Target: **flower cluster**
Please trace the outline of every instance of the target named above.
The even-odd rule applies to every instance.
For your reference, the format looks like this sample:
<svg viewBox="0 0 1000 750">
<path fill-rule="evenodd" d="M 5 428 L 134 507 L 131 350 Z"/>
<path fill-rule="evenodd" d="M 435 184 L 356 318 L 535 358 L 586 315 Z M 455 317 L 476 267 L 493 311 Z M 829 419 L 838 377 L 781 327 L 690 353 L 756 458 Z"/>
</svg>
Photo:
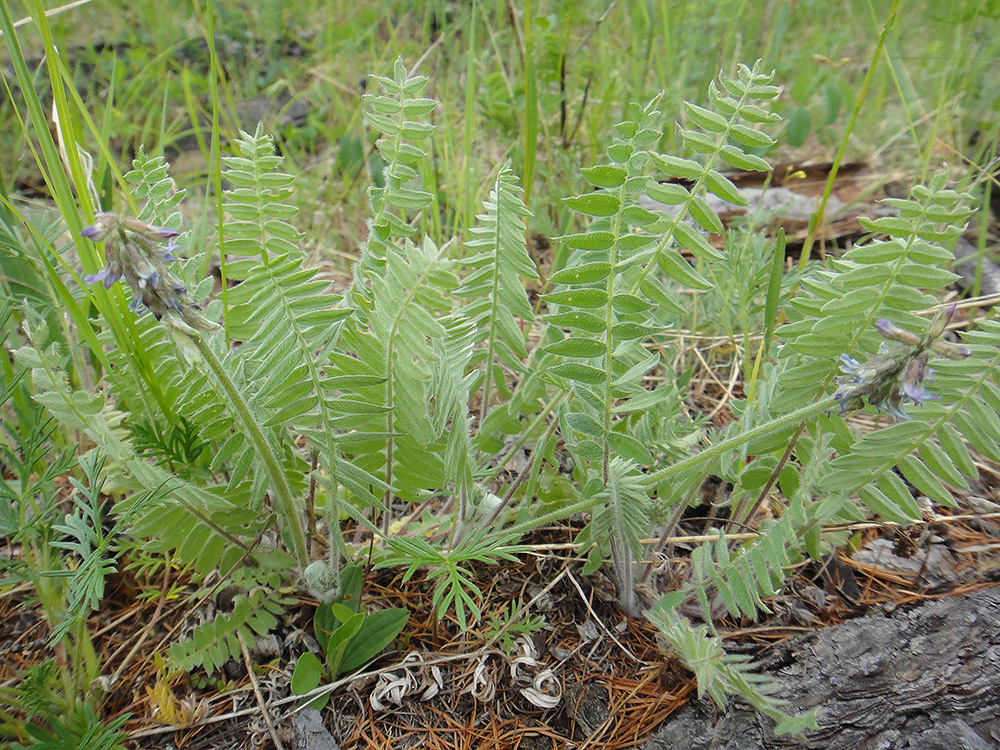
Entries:
<svg viewBox="0 0 1000 750">
<path fill-rule="evenodd" d="M 901 343 L 896 347 L 882 344 L 877 354 L 863 364 L 845 353 L 841 355 L 841 370 L 844 374 L 836 379 L 838 387 L 835 398 L 839 399 L 842 412 L 849 412 L 863 407 L 865 400 L 872 406 L 880 410 L 884 409 L 896 419 L 910 419 L 901 406 L 907 401 L 917 405 L 938 398 L 923 387 L 924 380 L 932 381 L 932 369 L 927 366 L 931 351 L 953 359 L 963 359 L 971 354 L 968 348 L 955 345 L 940 339 L 956 308 L 952 305 L 934 320 L 927 334 L 921 336 L 896 326 L 886 319 L 876 321 L 876 327 L 883 338 Z"/>
<path fill-rule="evenodd" d="M 177 246 L 174 241 L 179 232 L 163 227 L 154 226 L 135 218 L 122 219 L 112 213 L 96 214 L 96 223 L 84 228 L 80 234 L 96 243 L 104 241 L 106 267 L 97 273 L 83 278 L 89 285 L 100 281 L 109 289 L 116 281 L 123 280 L 132 290 L 132 301 L 129 307 L 139 315 L 148 309 L 156 318 L 171 327 L 188 334 L 213 330 L 219 326 L 200 315 L 183 282 L 167 268 L 166 263 L 177 260 L 173 253 Z"/>
</svg>

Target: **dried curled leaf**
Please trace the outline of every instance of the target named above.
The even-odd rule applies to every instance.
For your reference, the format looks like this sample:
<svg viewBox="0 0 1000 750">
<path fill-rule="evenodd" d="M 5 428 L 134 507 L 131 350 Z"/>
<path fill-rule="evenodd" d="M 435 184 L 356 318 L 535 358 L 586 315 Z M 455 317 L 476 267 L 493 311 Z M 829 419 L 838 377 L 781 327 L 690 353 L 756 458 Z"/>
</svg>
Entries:
<svg viewBox="0 0 1000 750">
<path fill-rule="evenodd" d="M 555 708 L 561 702 L 562 688 L 560 681 L 551 669 L 538 669 L 541 665 L 534 642 L 528 638 L 523 637 L 518 640 L 518 655 L 510 660 L 511 679 L 516 683 L 529 683 L 519 689 L 520 693 L 536 707 L 544 709 Z"/>
<path fill-rule="evenodd" d="M 532 680 L 530 674 L 522 674 L 522 672 L 529 672 L 539 665 L 537 658 L 537 652 L 534 643 L 529 639 L 522 637 L 517 641 L 519 655 L 510 660 L 510 670 L 512 680 L 516 682 Z"/>
<path fill-rule="evenodd" d="M 369 698 L 372 708 L 377 711 L 387 710 L 388 703 L 401 707 L 405 698 L 419 693 L 418 699 L 423 701 L 432 698 L 438 694 L 444 685 L 441 669 L 437 665 L 425 663 L 423 654 L 415 651 L 406 655 L 399 669 L 381 674 Z"/>
<path fill-rule="evenodd" d="M 462 694 L 469 694 L 478 701 L 488 703 L 492 701 L 496 693 L 496 682 L 493 670 L 488 668 L 488 655 L 481 655 L 478 660 L 474 670 L 472 682 L 462 690 Z"/>
<path fill-rule="evenodd" d="M 562 687 L 560 681 L 551 670 L 546 669 L 534 676 L 531 687 L 520 688 L 521 694 L 530 702 L 537 707 L 544 709 L 552 709 L 560 704 L 562 693 Z"/>
</svg>

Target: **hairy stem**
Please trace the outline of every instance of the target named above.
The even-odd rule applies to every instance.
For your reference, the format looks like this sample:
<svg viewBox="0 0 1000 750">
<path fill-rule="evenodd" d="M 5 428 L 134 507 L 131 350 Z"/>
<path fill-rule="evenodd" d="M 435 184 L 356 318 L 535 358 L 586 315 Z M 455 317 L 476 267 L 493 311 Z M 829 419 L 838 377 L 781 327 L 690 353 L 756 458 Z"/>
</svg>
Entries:
<svg viewBox="0 0 1000 750">
<path fill-rule="evenodd" d="M 209 366 L 227 397 L 227 405 L 235 419 L 242 425 L 269 477 L 274 495 L 275 508 L 279 516 L 281 527 L 291 538 L 294 555 L 300 569 L 304 569 L 309 560 L 305 535 L 296 504 L 286 477 L 278 459 L 249 407 L 216 355 L 201 336 L 193 336 L 193 340 L 204 360 Z"/>
<path fill-rule="evenodd" d="M 750 442 L 770 435 L 811 419 L 837 406 L 839 402 L 830 396 L 761 425 L 747 432 L 722 441 L 711 446 L 700 452 L 645 476 L 646 485 L 655 484 L 717 457 L 728 451 Z"/>
</svg>

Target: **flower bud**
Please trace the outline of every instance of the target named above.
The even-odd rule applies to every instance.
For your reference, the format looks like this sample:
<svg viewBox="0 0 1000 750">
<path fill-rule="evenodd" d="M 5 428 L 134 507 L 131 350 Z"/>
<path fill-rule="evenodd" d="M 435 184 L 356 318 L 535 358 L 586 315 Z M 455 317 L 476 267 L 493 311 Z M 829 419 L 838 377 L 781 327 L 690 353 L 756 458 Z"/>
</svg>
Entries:
<svg viewBox="0 0 1000 750">
<path fill-rule="evenodd" d="M 95 215 L 95 224 L 84 227 L 81 231 L 82 236 L 96 242 L 104 241 L 118 225 L 118 219 L 113 213 L 99 213 Z"/>
</svg>

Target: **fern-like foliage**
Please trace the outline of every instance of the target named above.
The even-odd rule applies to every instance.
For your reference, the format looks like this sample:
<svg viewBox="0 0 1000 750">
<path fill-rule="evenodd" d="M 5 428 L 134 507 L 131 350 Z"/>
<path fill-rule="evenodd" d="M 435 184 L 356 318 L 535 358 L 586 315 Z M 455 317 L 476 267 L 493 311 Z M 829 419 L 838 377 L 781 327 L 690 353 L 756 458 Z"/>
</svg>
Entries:
<svg viewBox="0 0 1000 750">
<path fill-rule="evenodd" d="M 755 402 L 734 404 L 740 420 L 728 428 L 721 442 L 734 448 L 713 455 L 699 470 L 717 473 L 734 484 L 734 508 L 739 508 L 740 498 L 754 498 L 776 479 L 785 498 L 778 520 L 763 522 L 760 537 L 735 548 L 721 537 L 691 553 L 691 580 L 650 616 L 708 691 L 719 677 L 704 664 L 724 664 L 719 651 L 713 655 L 672 607 L 692 594 L 700 603 L 710 623 L 715 596 L 732 616 L 755 618 L 767 610 L 766 599 L 782 586 L 785 568 L 807 554 L 817 558 L 846 539 L 823 530 L 832 521 L 864 520 L 873 514 L 905 524 L 923 516 L 913 490 L 943 505 L 954 505 L 953 492 L 968 489 L 968 480 L 979 474 L 965 441 L 985 455 L 1000 457 L 1000 384 L 996 381 L 1000 356 L 1000 325 L 988 320 L 961 336 L 964 347 L 927 345 L 941 328 L 929 331 L 929 319 L 915 313 L 934 305 L 935 298 L 925 292 L 948 284 L 954 277 L 945 268 L 952 256 L 944 245 L 960 233 L 968 215 L 967 196 L 946 188 L 944 176 L 914 190 L 910 199 L 887 202 L 899 215 L 866 222 L 869 229 L 887 238 L 860 245 L 805 279 L 789 311 L 793 321 L 779 330 L 785 342 L 778 367 L 768 367 Z M 917 392 L 920 408 L 898 413 L 896 423 L 856 438 L 840 416 L 815 414 L 803 423 L 778 416 L 822 398 L 837 372 L 838 354 L 849 352 L 862 361 L 890 353 L 875 331 L 927 348 L 930 357 L 938 350 L 955 358 L 933 358 L 935 398 Z M 722 694 L 754 686 L 721 680 Z M 780 424 L 762 439 L 743 440 L 744 436 L 759 435 L 763 426 Z M 819 425 L 795 439 L 802 426 Z M 784 464 L 794 440 L 793 460 Z M 692 478 L 700 473 L 691 463 Z"/>
<path fill-rule="evenodd" d="M 280 441 L 287 444 L 293 434 L 305 435 L 319 457 L 323 476 L 337 480 L 361 497 L 370 495 L 370 486 L 377 482 L 345 461 L 336 449 L 335 436 L 342 410 L 335 405 L 334 389 L 324 376 L 324 354 L 336 339 L 351 311 L 337 306 L 341 298 L 329 292 L 329 283 L 317 276 L 317 268 L 305 266 L 305 254 L 297 245 L 300 235 L 289 222 L 298 211 L 286 202 L 292 191 L 292 176 L 280 171 L 282 157 L 275 155 L 272 140 L 259 126 L 254 135 L 245 134 L 236 142 L 242 156 L 226 158 L 225 178 L 236 187 L 228 191 L 225 209 L 234 221 L 226 223 L 226 251 L 251 256 L 228 264 L 228 276 L 242 282 L 228 293 L 230 334 L 242 342 L 239 353 L 248 387 L 247 395 L 263 425 L 281 431 Z M 240 437 L 234 433 L 219 451 L 226 458 L 244 453 Z M 236 466 L 233 482 L 242 479 L 249 467 Z"/>
<path fill-rule="evenodd" d="M 342 347 L 355 354 L 336 353 L 328 370 L 341 395 L 336 403 L 353 432 L 339 441 L 342 448 L 354 455 L 355 464 L 373 473 L 401 497 L 412 501 L 424 498 L 426 490 L 443 488 L 450 479 L 442 457 L 444 430 L 440 421 L 433 418 L 431 385 L 439 357 L 434 344 L 450 335 L 440 318 L 453 312 L 452 291 L 458 283 L 450 246 L 438 247 L 426 237 L 420 245 L 407 241 L 402 248 L 391 249 L 383 270 L 371 272 L 372 307 L 358 316 L 363 324 L 348 327 L 341 338 Z M 393 493 L 386 489 L 385 504 L 389 502 Z"/>
<path fill-rule="evenodd" d="M 414 119 L 430 113 L 436 106 L 436 100 L 420 96 L 427 84 L 426 76 L 408 76 L 402 57 L 395 60 L 392 78 L 372 75 L 371 80 L 377 82 L 382 90 L 380 94 L 366 94 L 364 98 L 366 119 L 380 135 L 376 143 L 379 153 L 386 165 L 383 173 L 384 187 L 373 186 L 368 190 L 373 214 L 368 223 L 369 233 L 361 248 L 361 257 L 355 268 L 350 301 L 359 305 L 372 298 L 366 286 L 370 271 L 382 268 L 394 244 L 405 238 L 413 238 L 417 232 L 407 221 L 404 214 L 421 211 L 432 204 L 433 195 L 421 189 L 406 185 L 418 177 L 417 167 L 427 156 L 422 144 L 433 133 L 433 126 Z"/>
<path fill-rule="evenodd" d="M 651 518 L 650 511 L 651 501 L 640 471 L 634 462 L 615 455 L 610 462 L 607 481 L 594 498 L 596 505 L 589 531 L 597 539 L 609 539 L 611 559 L 619 578 L 619 584 L 623 591 L 634 591 L 633 560 L 641 558 L 642 548 L 640 533 L 648 527 Z M 631 607 L 635 604 L 625 598 L 626 606 Z"/>
<path fill-rule="evenodd" d="M 204 574 L 217 567 L 230 567 L 244 555 L 256 556 L 250 544 L 267 520 L 249 508 L 240 509 L 234 501 L 238 498 L 221 487 L 204 488 L 178 478 L 170 472 L 137 455 L 126 434 L 117 424 L 119 417 L 109 409 L 103 396 L 78 388 L 70 388 L 58 345 L 48 343 L 47 327 L 37 321 L 25 328 L 32 345 L 20 348 L 15 355 L 21 366 L 29 369 L 35 390 L 34 399 L 65 427 L 84 431 L 109 459 L 109 469 L 115 469 L 114 480 L 117 486 L 141 493 L 152 489 L 165 494 L 163 503 L 145 510 L 132 526 L 132 533 L 136 538 L 151 537 L 148 546 L 151 551 L 177 549 L 179 562 L 193 565 L 197 572 Z"/>
<path fill-rule="evenodd" d="M 482 598 L 482 592 L 472 579 L 472 571 L 462 563 L 476 562 L 495 565 L 498 558 L 516 562 L 515 553 L 524 551 L 526 547 L 510 544 L 517 538 L 516 534 L 506 533 L 490 536 L 480 532 L 467 537 L 452 549 L 443 553 L 421 538 L 400 536 L 388 540 L 389 546 L 399 556 L 387 558 L 375 567 L 408 566 L 403 578 L 404 583 L 423 567 L 432 566 L 427 579 L 436 581 L 431 603 L 437 616 L 442 619 L 450 608 L 454 605 L 460 628 L 466 630 L 468 623 L 468 617 L 471 613 L 473 623 L 481 617 L 481 610 L 478 603 Z"/>
<path fill-rule="evenodd" d="M 899 214 L 865 222 L 867 228 L 886 238 L 859 245 L 802 284 L 808 291 L 795 299 L 792 312 L 799 319 L 779 329 L 779 335 L 787 342 L 785 367 L 781 373 L 778 399 L 784 409 L 817 397 L 834 380 L 836 357 L 844 353 L 863 361 L 873 357 L 880 342 L 874 323 L 881 318 L 920 335 L 928 330 L 929 319 L 915 313 L 933 306 L 935 298 L 927 293 L 953 281 L 956 276 L 944 268 L 954 259 L 946 245 L 961 233 L 969 214 L 969 196 L 947 188 L 942 174 L 925 186 L 917 186 L 909 199 L 891 199 L 885 202 Z M 919 519 L 921 514 L 903 478 L 937 503 L 955 505 L 950 489 L 966 489 L 965 477 L 977 476 L 961 437 L 996 456 L 997 403 L 995 329 L 988 324 L 968 335 L 972 356 L 962 361 L 934 358 L 934 390 L 942 397 L 910 410 L 910 418 L 855 439 L 848 430 L 836 429 L 838 454 L 819 486 L 827 496 L 848 499 L 856 492 L 869 508 L 888 519 L 900 521 Z"/>
<path fill-rule="evenodd" d="M 433 132 L 433 126 L 412 119 L 429 113 L 437 103 L 420 95 L 427 83 L 424 76 L 409 77 L 401 60 L 395 61 L 393 78 L 375 77 L 384 93 L 366 96 L 366 118 L 381 135 L 377 145 L 386 165 L 383 186 L 369 189 L 374 214 L 349 295 L 351 304 L 357 305 L 355 317 L 345 329 L 327 369 L 342 417 L 339 425 L 351 431 L 338 442 L 357 467 L 378 477 L 384 512 L 383 532 L 388 530 L 392 497 L 415 502 L 455 481 L 461 494 L 467 494 L 472 470 L 466 457 L 446 469 L 445 454 L 451 459 L 468 455 L 467 395 L 460 406 L 456 396 L 469 390 L 464 371 L 472 354 L 469 326 L 456 317 L 453 293 L 459 281 L 451 242 L 439 247 L 428 238 L 415 239 L 416 232 L 402 216 L 428 208 L 434 196 L 415 187 L 420 163 L 427 155 L 420 145 Z M 432 384 L 448 385 L 448 393 L 438 395 L 431 390 Z M 447 435 L 449 424 L 466 436 Z"/>
<path fill-rule="evenodd" d="M 136 493 L 116 506 L 115 511 L 124 523 L 131 521 L 130 534 L 138 538 L 149 537 L 143 547 L 150 552 L 173 550 L 175 558 L 203 577 L 213 570 L 232 571 L 242 560 L 253 564 L 234 574 L 234 582 L 248 591 L 237 598 L 239 607 L 230 615 L 197 632 L 191 640 L 177 644 L 172 654 L 185 666 L 217 667 L 239 651 L 235 633 L 240 632 L 248 646 L 276 624 L 276 615 L 289 603 L 280 596 L 282 577 L 295 561 L 280 549 L 265 550 L 259 540 L 273 524 L 273 516 L 262 515 L 252 502 L 250 482 L 229 488 L 224 485 L 201 487 L 183 479 L 137 455 L 120 428 L 115 427 L 102 396 L 70 388 L 57 345 L 48 345 L 44 322 L 25 327 L 32 344 L 17 351 L 18 363 L 30 369 L 36 391 L 34 398 L 64 425 L 84 431 L 111 460 L 117 470 L 116 485 Z M 69 517 L 61 530 L 76 541 L 64 545 L 78 551 L 106 537 L 96 536 L 75 518 Z M 86 570 L 81 581 L 81 601 L 93 601 L 95 571 Z M 90 555 L 96 566 L 104 565 L 101 555 L 103 548 L 98 546 Z"/>
<path fill-rule="evenodd" d="M 137 156 L 133 161 L 133 169 L 124 176 L 125 182 L 132 186 L 132 195 L 137 204 L 142 206 L 137 218 L 154 225 L 167 227 L 175 231 L 181 232 L 183 217 L 178 208 L 185 198 L 186 190 L 178 189 L 169 174 L 168 164 L 163 157 L 146 155 L 144 149 L 140 146 Z"/>
<path fill-rule="evenodd" d="M 778 734 L 799 732 L 807 728 L 816 728 L 815 711 L 790 717 L 781 710 L 785 702 L 773 696 L 774 687 L 767 677 L 754 672 L 754 664 L 744 655 L 725 653 L 720 637 L 710 634 L 706 626 L 694 626 L 671 607 L 660 605 L 648 611 L 645 615 L 660 631 L 667 643 L 696 676 L 699 698 L 708 694 L 718 706 L 724 706 L 729 696 L 738 695 L 750 705 L 778 722 L 776 729 Z"/>
<path fill-rule="evenodd" d="M 88 482 L 84 483 L 70 477 L 70 482 L 76 491 L 74 513 L 65 515 L 62 523 L 53 525 L 52 530 L 59 533 L 51 543 L 54 547 L 74 553 L 80 561 L 71 574 L 66 591 L 67 615 L 53 631 L 53 641 L 57 642 L 74 625 L 74 620 L 98 608 L 104 593 L 106 577 L 117 570 L 117 557 L 120 551 L 120 535 L 134 519 L 160 500 L 159 495 L 163 488 L 133 495 L 128 502 L 119 505 L 110 529 L 105 527 L 111 517 L 109 501 L 101 494 L 105 461 L 103 456 L 93 453 L 81 459 L 80 465 Z"/>
<path fill-rule="evenodd" d="M 447 332 L 443 338 L 432 343 L 438 358 L 433 365 L 430 392 L 434 394 L 434 410 L 432 418 L 436 431 L 446 436 L 442 456 L 459 500 L 457 518 L 459 522 L 452 527 L 455 536 L 460 535 L 463 525 L 477 515 L 481 517 L 484 507 L 480 501 L 484 499 L 485 492 L 474 483 L 475 459 L 473 452 L 469 406 L 470 394 L 477 372 L 467 372 L 472 357 L 478 330 L 474 322 L 459 313 L 441 320 Z"/>
<path fill-rule="evenodd" d="M 724 229 L 720 218 L 704 199 L 708 192 L 733 205 L 747 205 L 746 200 L 731 181 L 718 170 L 723 162 L 743 170 L 770 171 L 769 163 L 747 150 L 773 146 L 775 140 L 752 125 L 774 125 L 781 117 L 762 106 L 779 95 L 780 88 L 772 84 L 774 73 L 762 73 L 759 61 L 752 69 L 740 64 L 735 79 L 722 73 L 709 86 L 710 109 L 684 102 L 687 125 L 677 126 L 685 146 L 701 158 L 697 160 L 649 151 L 650 156 L 657 167 L 670 177 L 691 184 L 690 189 L 679 182 L 660 183 L 650 180 L 645 191 L 648 197 L 659 203 L 676 207 L 654 228 L 663 234 L 655 246 L 640 255 L 641 270 L 630 279 L 630 293 L 641 292 L 647 299 L 677 312 L 681 311 L 674 292 L 659 280 L 657 270 L 690 289 L 708 289 L 712 286 L 683 259 L 678 250 L 684 249 L 701 261 L 721 260 L 724 256 L 710 244 L 703 232 L 719 233 Z"/>
<path fill-rule="evenodd" d="M 791 322 L 779 329 L 779 336 L 789 345 L 784 349 L 788 370 L 781 375 L 780 402 L 789 410 L 824 393 L 836 375 L 841 353 L 864 359 L 875 353 L 881 340 L 873 324 L 882 317 L 903 328 L 923 334 L 930 320 L 914 313 L 934 306 L 937 298 L 927 293 L 953 282 L 957 277 L 946 269 L 954 257 L 946 245 L 962 233 L 969 216 L 969 196 L 945 188 L 946 175 L 938 175 L 928 187 L 917 186 L 909 199 L 887 199 L 886 204 L 900 214 L 872 220 L 862 219 L 865 228 L 886 238 L 859 245 L 847 252 L 843 258 L 829 261 L 829 269 L 817 272 L 803 281 L 804 293 L 797 294 L 788 312 Z"/>
<path fill-rule="evenodd" d="M 309 468 L 294 441 L 303 434 L 318 457 L 330 501 L 335 502 L 338 481 L 359 495 L 369 494 L 378 481 L 343 459 L 334 441 L 340 413 L 331 408 L 332 388 L 325 378 L 323 352 L 330 346 L 351 311 L 336 308 L 337 297 L 327 294 L 327 282 L 316 278 L 316 269 L 303 267 L 304 255 L 297 245 L 298 233 L 288 221 L 297 211 L 286 203 L 292 191 L 292 177 L 280 171 L 281 158 L 275 155 L 271 141 L 259 128 L 254 135 L 244 134 L 238 143 L 241 155 L 227 158 L 225 177 L 233 185 L 224 207 L 233 219 L 226 226 L 225 251 L 243 256 L 227 263 L 227 277 L 242 282 L 228 293 L 228 333 L 241 341 L 237 348 L 229 347 L 222 332 L 202 341 L 209 366 L 181 368 L 173 381 L 174 407 L 186 423 L 198 425 L 201 444 L 213 446 L 210 471 L 227 476 L 228 483 L 210 487 L 207 492 L 224 494 L 231 503 L 229 513 L 206 525 L 196 508 L 170 505 L 148 515 L 140 524 L 162 524 L 172 530 L 162 541 L 204 571 L 222 562 L 222 557 L 199 553 L 199 545 L 218 532 L 229 540 L 227 556 L 255 538 L 265 517 L 259 513 L 270 492 L 285 531 L 302 522 L 292 497 L 303 493 Z M 297 542 L 296 555 L 304 566 L 304 546 Z"/>
<path fill-rule="evenodd" d="M 565 201 L 571 209 L 594 218 L 586 232 L 561 238 L 574 252 L 567 266 L 551 276 L 555 291 L 543 297 L 554 313 L 546 318 L 550 326 L 571 329 L 572 335 L 545 346 L 543 351 L 568 360 L 548 368 L 549 374 L 569 381 L 575 398 L 560 416 L 571 452 L 601 468 L 595 474 L 604 490 L 593 495 L 597 503 L 624 496 L 612 490 L 612 461 L 616 455 L 644 467 L 655 462 L 650 449 L 630 434 L 629 425 L 673 395 L 669 387 L 650 392 L 642 387 L 641 376 L 657 364 L 657 357 L 646 352 L 641 344 L 663 330 L 668 313 L 682 311 L 665 279 L 700 290 L 712 287 L 678 252 L 687 249 L 704 262 L 724 259 L 701 232 L 722 232 L 722 222 L 703 198 L 707 191 L 733 203 L 746 204 L 734 185 L 715 168 L 719 160 L 764 171 L 766 162 L 743 151 L 745 146 L 771 145 L 772 139 L 742 122 L 772 122 L 779 118 L 752 102 L 776 97 L 779 89 L 770 85 L 771 77 L 741 65 L 736 80 L 723 76 L 709 90 L 715 111 L 686 104 L 687 117 L 700 129 L 681 128 L 687 146 L 706 157 L 704 163 L 649 151 L 649 146 L 658 140 L 656 98 L 643 107 L 630 105 L 629 119 L 615 126 L 615 140 L 606 150 L 611 163 L 583 169 L 583 174 L 596 190 Z M 623 603 L 632 610 L 632 542 L 649 529 L 649 513 L 615 511 L 616 521 L 630 523 L 627 529 L 616 527 L 611 549 Z M 650 161 L 671 175 L 693 181 L 690 189 L 674 182 L 662 185 L 644 174 Z M 680 207 L 673 214 L 640 206 L 642 195 Z M 619 463 L 615 482 L 620 486 L 627 474 Z M 639 495 L 629 492 L 630 504 Z"/>
<path fill-rule="evenodd" d="M 287 202 L 293 193 L 294 177 L 279 170 L 284 158 L 274 153 L 273 139 L 265 133 L 259 123 L 253 135 L 243 132 L 236 142 L 240 155 L 224 157 L 225 171 L 224 176 L 234 187 L 226 191 L 226 201 L 223 207 L 230 219 L 224 226 L 226 255 L 255 257 L 265 266 L 270 263 L 270 257 L 299 252 L 298 243 L 302 234 L 287 221 L 297 216 L 298 210 Z"/>
<path fill-rule="evenodd" d="M 597 218 L 585 233 L 562 238 L 575 252 L 566 266 L 550 278 L 554 291 L 543 297 L 552 313 L 546 318 L 553 336 L 562 328 L 572 333 L 544 346 L 543 351 L 563 361 L 548 368 L 548 375 L 558 378 L 575 397 L 560 414 L 564 437 L 572 454 L 594 466 L 593 480 L 603 489 L 594 498 L 620 501 L 632 493 L 618 491 L 627 486 L 628 464 L 616 463 L 612 477 L 612 459 L 621 456 L 641 466 L 654 463 L 650 451 L 624 430 L 623 415 L 648 407 L 648 394 L 639 383 L 641 376 L 655 365 L 658 357 L 646 353 L 639 342 L 660 330 L 645 324 L 652 307 L 649 301 L 627 293 L 629 271 L 635 269 L 636 253 L 655 244 L 655 235 L 635 231 L 658 220 L 656 215 L 636 205 L 647 181 L 642 173 L 648 160 L 642 149 L 659 137 L 653 126 L 657 113 L 655 99 L 644 107 L 630 106 L 630 119 L 616 126 L 616 139 L 607 151 L 612 163 L 584 169 L 583 174 L 598 190 L 565 201 L 573 211 Z M 624 540 L 640 537 L 649 519 L 642 514 L 625 515 L 617 509 L 613 511 L 616 521 L 629 520 L 631 527 L 615 529 L 621 536 L 613 542 L 620 596 L 627 607 L 633 607 L 631 577 L 633 546 Z"/>
<path fill-rule="evenodd" d="M 285 609 L 296 601 L 281 594 L 282 579 L 276 570 L 268 572 L 258 568 L 244 568 L 233 572 L 232 581 L 243 590 L 234 597 L 231 610 L 227 612 L 216 612 L 215 617 L 196 627 L 190 635 L 171 644 L 168 655 L 173 665 L 180 669 L 189 670 L 202 667 L 210 674 L 221 667 L 230 659 L 242 659 L 240 639 L 248 646 L 256 642 L 257 637 L 266 635 L 274 629 Z"/>
<path fill-rule="evenodd" d="M 994 321 L 984 321 L 977 330 L 963 335 L 963 341 L 973 355 L 961 361 L 939 359 L 934 362 L 934 386 L 941 394 L 940 400 L 927 402 L 907 420 L 867 434 L 840 451 L 820 486 L 827 494 L 856 493 L 869 508 L 886 518 L 903 522 L 921 519 L 922 513 L 904 479 L 925 496 L 942 505 L 956 506 L 953 492 L 968 490 L 967 478 L 977 478 L 979 473 L 965 445 L 963 438 L 979 452 L 996 460 L 1000 455 L 1000 383 L 998 377 L 1000 362 L 1000 326 Z"/>
<path fill-rule="evenodd" d="M 561 379 L 577 396 L 572 409 L 561 416 L 568 427 L 564 432 L 571 451 L 582 459 L 599 464 L 602 483 L 607 483 L 612 455 L 623 455 L 641 465 L 651 465 L 652 457 L 647 449 L 624 432 L 612 429 L 618 416 L 633 411 L 629 400 L 642 394 L 636 380 L 656 363 L 656 357 L 644 355 L 638 342 L 661 329 L 644 324 L 653 306 L 646 300 L 627 293 L 627 273 L 633 266 L 638 252 L 655 244 L 655 236 L 635 230 L 656 221 L 657 217 L 636 204 L 646 182 L 641 172 L 648 161 L 641 149 L 659 137 L 653 126 L 657 113 L 655 99 L 643 108 L 632 105 L 629 120 L 616 126 L 617 138 L 607 151 L 613 163 L 584 169 L 583 174 L 598 190 L 565 201 L 576 212 L 598 218 L 585 233 L 566 236 L 561 239 L 575 251 L 568 265 L 549 278 L 554 291 L 543 297 L 552 313 L 545 318 L 553 332 L 568 328 L 571 334 L 545 346 L 543 350 L 564 360 L 548 369 L 549 374 Z"/>
<path fill-rule="evenodd" d="M 503 366 L 515 372 L 524 372 L 523 358 L 527 356 L 524 326 L 533 322 L 534 315 L 526 296 L 522 279 L 533 279 L 539 276 L 524 245 L 525 219 L 531 215 L 524 205 L 523 191 L 518 184 L 508 162 L 499 171 L 476 227 L 472 229 L 472 239 L 465 244 L 470 253 L 463 261 L 471 269 L 455 292 L 458 296 L 471 299 L 461 312 L 478 325 L 477 343 L 483 346 L 482 404 L 479 425 L 480 434 L 488 434 L 493 427 L 488 420 L 494 389 L 504 384 Z"/>
<path fill-rule="evenodd" d="M 885 519 L 905 523 L 923 516 L 910 486 L 938 503 L 954 505 L 952 492 L 964 490 L 977 471 L 962 437 L 997 456 L 997 386 L 998 342 L 996 325 L 988 323 L 962 337 L 972 355 L 964 359 L 934 359 L 934 388 L 942 398 L 926 401 L 906 419 L 856 438 L 840 416 L 819 416 L 822 428 L 797 439 L 793 461 L 780 465 L 780 459 L 803 425 L 792 423 L 762 439 L 746 442 L 678 480 L 681 485 L 710 471 L 733 483 L 734 514 L 742 501 L 755 498 L 776 478 L 786 500 L 780 519 L 762 529 L 761 537 L 734 550 L 722 542 L 697 549 L 692 556 L 692 589 L 709 613 L 708 597 L 715 591 L 732 615 L 754 617 L 765 608 L 763 600 L 781 585 L 781 568 L 803 551 L 817 558 L 843 539 L 821 531 L 831 521 L 865 520 L 873 511 Z M 741 419 L 729 426 L 722 441 L 738 441 L 789 410 L 820 398 L 836 376 L 837 355 L 847 350 L 864 361 L 873 356 L 880 340 L 874 320 L 881 317 L 918 332 L 927 331 L 929 320 L 914 313 L 935 303 L 926 291 L 947 284 L 955 277 L 941 267 L 952 259 L 943 244 L 958 235 L 968 214 L 965 196 L 947 188 L 941 176 L 928 187 L 917 187 L 911 199 L 888 202 L 901 215 L 868 221 L 868 228 L 888 238 L 857 246 L 839 260 L 803 279 L 803 289 L 792 303 L 790 316 L 797 319 L 778 330 L 786 341 L 780 366 L 767 369 L 755 402 L 733 404 Z"/>
</svg>

